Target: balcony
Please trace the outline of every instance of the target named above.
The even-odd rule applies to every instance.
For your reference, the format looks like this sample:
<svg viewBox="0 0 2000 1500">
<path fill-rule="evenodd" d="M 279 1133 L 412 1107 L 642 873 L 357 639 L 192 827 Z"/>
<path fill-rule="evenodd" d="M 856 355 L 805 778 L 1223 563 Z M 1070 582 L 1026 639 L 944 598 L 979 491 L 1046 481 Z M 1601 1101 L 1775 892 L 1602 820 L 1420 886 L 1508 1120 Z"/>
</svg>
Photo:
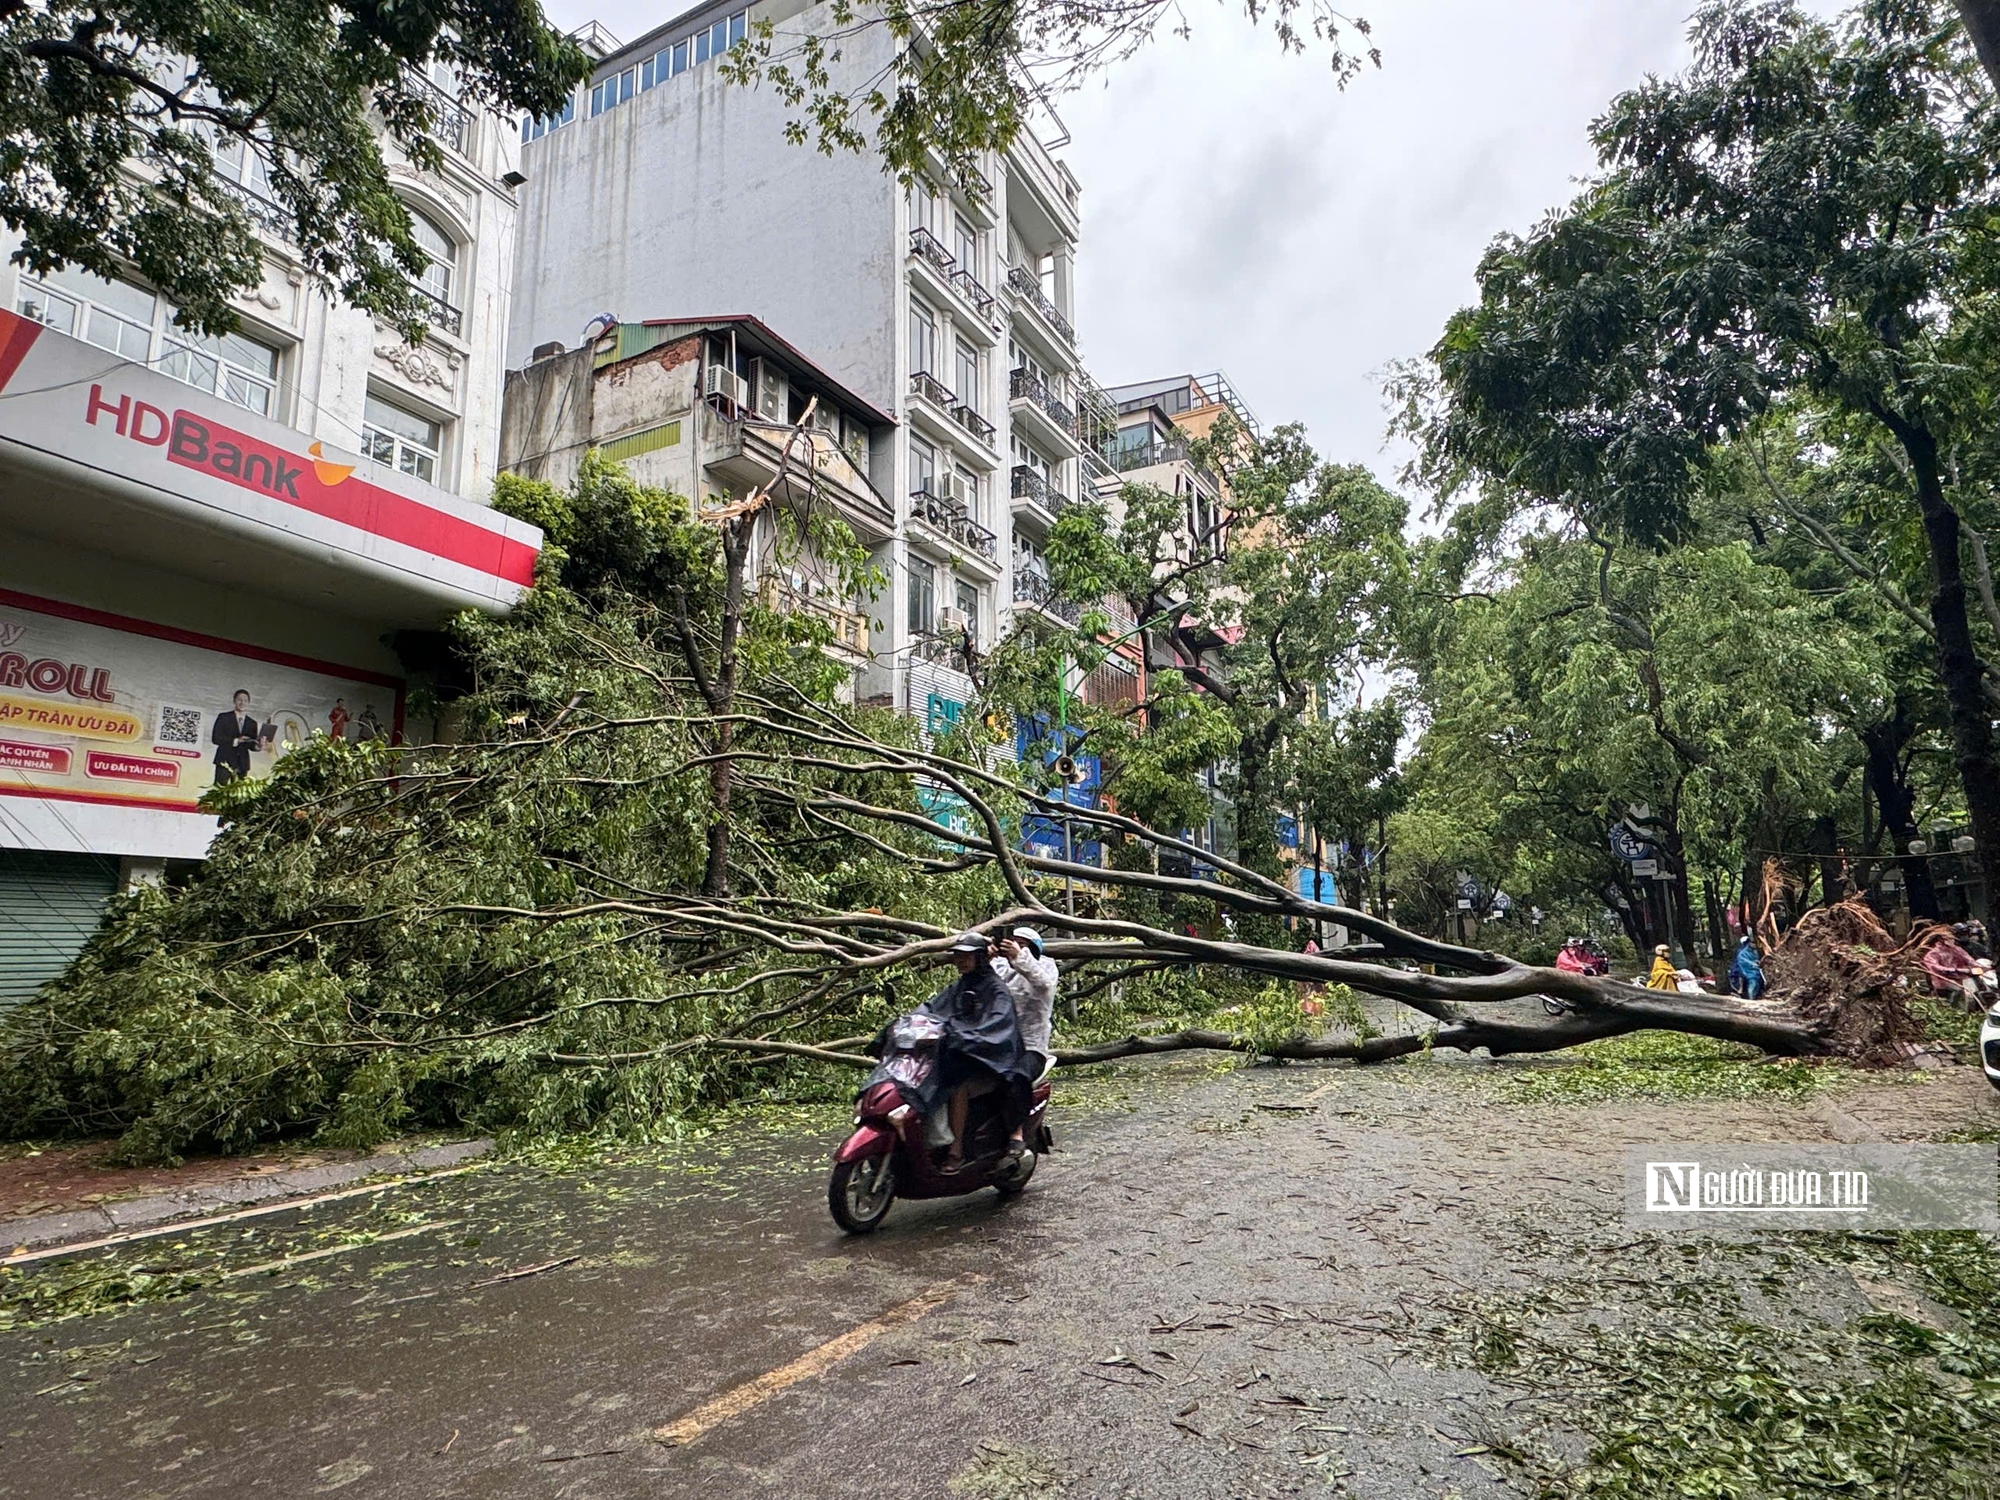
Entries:
<svg viewBox="0 0 2000 1500">
<path fill-rule="evenodd" d="M 964 504 L 933 493 L 927 489 L 919 489 L 911 494 L 911 515 L 950 542 L 991 563 L 997 561 L 997 536 L 971 519 Z"/>
<path fill-rule="evenodd" d="M 1073 347 L 1075 343 L 1075 333 L 1072 326 L 1043 291 L 1038 279 L 1020 266 L 1008 269 L 1007 286 L 1015 295 L 1017 302 L 1024 302 L 1033 307 L 1050 328 L 1064 343 Z"/>
<path fill-rule="evenodd" d="M 1107 463 L 1120 474 L 1156 465 L 1177 462 L 1185 463 L 1212 493 L 1219 492 L 1219 481 L 1209 468 L 1192 460 L 1186 443 L 1179 439 L 1163 440 L 1155 439 L 1143 444 L 1118 444 L 1103 455 Z"/>
<path fill-rule="evenodd" d="M 1070 502 L 1066 496 L 1037 471 L 1027 465 L 1015 465 L 1011 471 L 1011 495 L 1013 499 L 1026 501 L 1040 508 L 1052 519 L 1059 517 Z"/>
<path fill-rule="evenodd" d="M 992 446 L 996 431 L 995 425 L 982 417 L 969 405 L 961 402 L 951 406 L 951 416 L 962 428 L 988 447 Z"/>
<path fill-rule="evenodd" d="M 935 377 L 926 371 L 917 371 L 911 375 L 911 388 L 913 394 L 921 397 L 949 413 L 959 404 L 956 396 Z"/>
<path fill-rule="evenodd" d="M 471 116 L 461 103 L 429 79 L 419 74 L 405 71 L 402 81 L 406 90 L 424 100 L 432 111 L 432 122 L 428 133 L 440 144 L 463 155 L 468 151 Z"/>
<path fill-rule="evenodd" d="M 912 636 L 910 653 L 916 659 L 963 673 L 969 672 L 968 638 L 964 632 L 926 632 Z"/>
<path fill-rule="evenodd" d="M 1076 435 L 1076 415 L 1071 407 L 1059 399 L 1043 378 L 1032 369 L 1021 367 L 1010 371 L 1010 399 L 1031 401 L 1056 428 L 1073 439 Z"/>
<path fill-rule="evenodd" d="M 969 303 L 984 321 L 992 322 L 997 299 L 968 270 L 958 269 L 951 272 L 949 278 L 950 285 Z"/>
<path fill-rule="evenodd" d="M 955 260 L 943 244 L 927 229 L 919 227 L 910 233 L 910 254 L 932 268 L 940 279 L 949 284 L 957 269 Z"/>
<path fill-rule="evenodd" d="M 869 622 L 865 614 L 855 611 L 839 600 L 811 593 L 778 574 L 766 574 L 758 582 L 758 600 L 763 607 L 776 613 L 809 616 L 827 625 L 831 629 L 834 648 L 859 656 L 869 654 Z"/>
<path fill-rule="evenodd" d="M 799 435 L 785 423 L 731 417 L 704 403 L 695 409 L 699 422 L 700 460 L 707 474 L 729 493 L 744 494 L 766 485 L 780 502 L 801 513 L 814 502 L 830 503 L 864 543 L 876 544 L 894 535 L 893 505 L 875 489 L 851 454 L 822 431 Z M 792 450 L 789 463 L 784 459 L 788 442 Z"/>
<path fill-rule="evenodd" d="M 456 338 L 462 334 L 462 315 L 460 310 L 433 293 L 412 282 L 408 289 L 423 304 L 431 328 Z"/>
<path fill-rule="evenodd" d="M 1051 580 L 1045 572 L 1023 568 L 1017 564 L 1013 578 L 1013 601 L 1017 605 L 1041 610 L 1070 625 L 1075 625 L 1081 618 L 1081 605 L 1057 596 Z"/>
<path fill-rule="evenodd" d="M 240 206 L 255 226 L 289 243 L 296 231 L 296 225 L 288 210 L 243 184 L 217 175 L 212 181 Z"/>
</svg>

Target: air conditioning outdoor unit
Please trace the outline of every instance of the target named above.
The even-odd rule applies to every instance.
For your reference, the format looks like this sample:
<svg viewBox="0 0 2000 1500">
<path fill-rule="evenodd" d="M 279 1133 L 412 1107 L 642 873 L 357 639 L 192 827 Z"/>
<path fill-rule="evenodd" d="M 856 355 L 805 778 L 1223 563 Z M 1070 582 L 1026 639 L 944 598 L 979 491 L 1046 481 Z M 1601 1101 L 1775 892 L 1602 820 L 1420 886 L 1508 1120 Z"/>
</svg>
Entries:
<svg viewBox="0 0 2000 1500">
<path fill-rule="evenodd" d="M 725 366 L 709 365 L 706 372 L 703 396 L 722 396 L 740 409 L 748 406 L 750 402 L 749 382 Z"/>
<path fill-rule="evenodd" d="M 767 421 L 782 422 L 788 421 L 789 387 L 787 378 L 783 371 L 769 361 L 759 358 L 752 361 L 752 385 L 757 413 Z"/>
<path fill-rule="evenodd" d="M 937 629 L 939 634 L 953 635 L 964 633 L 969 627 L 969 622 L 965 613 L 956 607 L 942 607 L 937 612 Z"/>
<path fill-rule="evenodd" d="M 811 424 L 815 430 L 827 436 L 837 444 L 839 440 L 840 420 L 838 410 L 825 403 L 823 398 L 821 403 L 814 407 Z"/>
<path fill-rule="evenodd" d="M 956 507 L 963 509 L 969 506 L 972 486 L 967 477 L 955 471 L 938 476 L 936 493 Z"/>
</svg>

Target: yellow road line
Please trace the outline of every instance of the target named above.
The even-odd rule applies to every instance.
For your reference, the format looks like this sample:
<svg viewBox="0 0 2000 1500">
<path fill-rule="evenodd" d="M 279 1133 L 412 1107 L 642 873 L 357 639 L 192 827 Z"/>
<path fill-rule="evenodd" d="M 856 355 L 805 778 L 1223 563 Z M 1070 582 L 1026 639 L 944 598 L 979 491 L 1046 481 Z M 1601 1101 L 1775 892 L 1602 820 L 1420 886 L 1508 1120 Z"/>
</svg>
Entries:
<svg viewBox="0 0 2000 1500">
<path fill-rule="evenodd" d="M 892 1329 L 925 1317 L 951 1299 L 963 1287 L 985 1279 L 977 1275 L 938 1283 L 913 1298 L 824 1343 L 790 1363 L 726 1391 L 680 1419 L 652 1430 L 650 1437 L 668 1445 L 687 1445 L 716 1427 L 748 1411 L 797 1384 L 825 1372 Z"/>
</svg>

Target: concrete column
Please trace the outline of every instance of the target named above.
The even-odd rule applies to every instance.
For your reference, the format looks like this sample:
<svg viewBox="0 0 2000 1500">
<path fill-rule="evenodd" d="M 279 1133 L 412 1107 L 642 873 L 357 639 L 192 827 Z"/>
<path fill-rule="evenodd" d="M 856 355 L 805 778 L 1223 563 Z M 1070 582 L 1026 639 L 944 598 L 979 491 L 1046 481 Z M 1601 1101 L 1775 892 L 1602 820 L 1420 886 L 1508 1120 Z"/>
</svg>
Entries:
<svg viewBox="0 0 2000 1500">
<path fill-rule="evenodd" d="M 143 887 L 157 887 L 164 882 L 166 863 L 165 859 L 139 856 L 125 856 L 120 859 L 118 881 L 118 887 L 121 894 L 129 894 Z"/>
</svg>

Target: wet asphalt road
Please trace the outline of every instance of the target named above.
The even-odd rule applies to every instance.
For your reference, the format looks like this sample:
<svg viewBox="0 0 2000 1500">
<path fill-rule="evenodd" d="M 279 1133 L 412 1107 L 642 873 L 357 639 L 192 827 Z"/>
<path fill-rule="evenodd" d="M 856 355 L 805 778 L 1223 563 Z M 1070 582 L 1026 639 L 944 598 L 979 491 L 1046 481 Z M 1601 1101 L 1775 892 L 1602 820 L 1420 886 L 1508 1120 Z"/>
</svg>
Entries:
<svg viewBox="0 0 2000 1500">
<path fill-rule="evenodd" d="M 1409 1497 L 1516 1493 L 1481 1441 L 1505 1411 L 1478 1373 L 1430 1358 L 1418 1331 L 1482 1288 L 1520 1285 L 1624 1235 L 1617 1215 L 1618 1131 L 1582 1140 L 1500 1126 L 1435 1063 L 1363 1073 L 1297 1068 L 1226 1072 L 1188 1063 L 1137 1067 L 1058 1120 L 1060 1146 L 1024 1197 L 899 1205 L 874 1237 L 842 1239 L 823 1205 L 828 1134 L 794 1133 L 658 1160 L 552 1168 L 515 1165 L 132 1249 L 117 1265 L 245 1267 L 334 1250 L 159 1301 L 0 1336 L 0 1496 L 626 1497 L 1256 1496 L 1301 1493 Z M 860 1328 L 858 1348 L 676 1447 L 652 1433 Z M 928 1311 L 866 1339 L 867 1325 L 914 1298 Z M 1625 1109 L 1633 1139 L 1663 1123 Z M 386 1232 L 402 1237 L 345 1249 L 341 1239 Z"/>
</svg>

